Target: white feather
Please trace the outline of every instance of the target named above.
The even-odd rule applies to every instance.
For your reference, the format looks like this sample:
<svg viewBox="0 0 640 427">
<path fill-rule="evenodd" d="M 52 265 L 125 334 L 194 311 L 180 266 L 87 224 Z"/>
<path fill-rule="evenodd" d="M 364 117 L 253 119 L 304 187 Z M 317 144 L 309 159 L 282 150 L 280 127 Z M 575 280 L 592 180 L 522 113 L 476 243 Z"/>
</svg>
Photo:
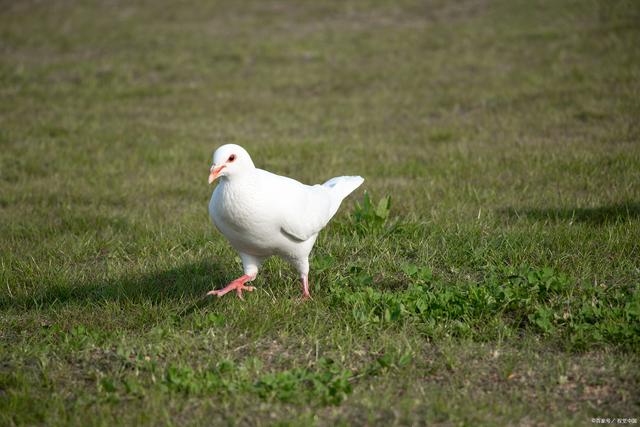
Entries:
<svg viewBox="0 0 640 427">
<path fill-rule="evenodd" d="M 212 195 L 209 205 L 209 213 L 214 224 L 240 254 L 243 261 L 245 273 L 254 276 L 263 260 L 272 255 L 278 255 L 288 260 L 305 278 L 308 273 L 308 257 L 319 232 L 324 228 L 337 211 L 343 199 L 363 183 L 363 178 L 356 176 L 335 177 L 321 185 L 305 185 L 293 179 L 281 176 L 256 168 L 245 150 L 236 145 L 229 144 L 219 148 L 214 155 L 214 167 L 218 167 L 233 155 L 233 162 L 227 162 L 219 182 Z"/>
</svg>

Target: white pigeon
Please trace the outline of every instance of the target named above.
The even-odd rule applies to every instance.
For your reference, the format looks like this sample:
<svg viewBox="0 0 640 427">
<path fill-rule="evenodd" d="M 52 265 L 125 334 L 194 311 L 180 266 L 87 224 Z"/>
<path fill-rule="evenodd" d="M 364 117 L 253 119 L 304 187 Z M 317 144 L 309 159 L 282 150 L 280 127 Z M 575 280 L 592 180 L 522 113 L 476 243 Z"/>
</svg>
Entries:
<svg viewBox="0 0 640 427">
<path fill-rule="evenodd" d="M 209 213 L 213 223 L 239 253 L 243 264 L 244 274 L 220 290 L 211 290 L 207 295 L 221 296 L 235 289 L 242 300 L 242 291 L 253 291 L 254 287 L 244 284 L 254 280 L 263 261 L 270 256 L 279 255 L 295 267 L 301 277 L 304 300 L 310 297 L 308 283 L 309 262 L 308 258 L 318 235 L 337 211 L 343 199 L 361 185 L 364 180 L 361 176 L 345 176 L 333 178 L 321 185 L 309 186 L 287 177 L 280 176 L 255 167 L 247 151 L 238 145 L 227 144 L 218 148 L 213 155 L 213 164 L 210 169 L 209 184 L 220 177 L 219 183 L 213 192 L 209 205 Z"/>
</svg>

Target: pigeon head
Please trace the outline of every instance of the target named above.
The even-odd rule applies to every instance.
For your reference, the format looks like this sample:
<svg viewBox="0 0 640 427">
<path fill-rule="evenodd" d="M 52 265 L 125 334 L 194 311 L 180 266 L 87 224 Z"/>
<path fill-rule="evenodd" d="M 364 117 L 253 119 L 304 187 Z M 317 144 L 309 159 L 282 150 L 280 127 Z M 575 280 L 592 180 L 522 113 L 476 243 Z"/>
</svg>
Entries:
<svg viewBox="0 0 640 427">
<path fill-rule="evenodd" d="M 241 174 L 244 172 L 249 171 L 255 168 L 250 156 L 247 151 L 240 146 L 235 144 L 226 144 L 218 148 L 213 155 L 213 164 L 210 169 L 209 184 L 219 177 L 230 177 Z"/>
</svg>

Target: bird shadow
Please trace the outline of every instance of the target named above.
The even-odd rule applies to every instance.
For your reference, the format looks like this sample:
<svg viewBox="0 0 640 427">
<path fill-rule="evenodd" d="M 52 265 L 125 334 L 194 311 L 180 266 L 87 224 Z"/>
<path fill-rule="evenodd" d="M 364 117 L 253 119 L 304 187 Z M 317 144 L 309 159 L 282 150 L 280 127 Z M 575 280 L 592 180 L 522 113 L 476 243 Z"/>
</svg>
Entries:
<svg viewBox="0 0 640 427">
<path fill-rule="evenodd" d="M 114 302 L 140 303 L 149 302 L 156 304 L 179 301 L 190 302 L 182 311 L 190 312 L 206 305 L 210 304 L 211 298 L 206 296 L 207 291 L 224 283 L 227 278 L 215 262 L 204 261 L 189 263 L 159 271 L 127 275 L 116 279 L 96 280 L 89 278 L 81 281 L 68 283 L 44 283 L 39 287 L 43 290 L 33 295 L 18 295 L 13 297 L 5 295 L 0 299 L 0 311 L 5 311 L 10 307 L 24 310 L 74 304 L 85 302 L 97 303 Z"/>
<path fill-rule="evenodd" d="M 591 208 L 517 208 L 511 207 L 498 210 L 500 214 L 509 218 L 526 218 L 537 221 L 548 221 L 582 223 L 593 225 L 601 225 L 618 222 L 640 217 L 640 203 L 627 201 L 616 204 L 600 206 Z"/>
</svg>

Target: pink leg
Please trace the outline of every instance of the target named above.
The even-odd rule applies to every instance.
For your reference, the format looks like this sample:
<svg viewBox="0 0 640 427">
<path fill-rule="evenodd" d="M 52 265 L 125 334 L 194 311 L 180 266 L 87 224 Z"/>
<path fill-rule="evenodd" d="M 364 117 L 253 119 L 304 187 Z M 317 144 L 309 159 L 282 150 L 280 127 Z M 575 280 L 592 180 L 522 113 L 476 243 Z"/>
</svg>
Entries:
<svg viewBox="0 0 640 427">
<path fill-rule="evenodd" d="M 311 299 L 310 292 L 309 294 L 308 276 L 306 275 L 302 275 L 301 278 L 302 283 L 303 287 L 303 292 L 302 299 L 304 300 Z"/>
<path fill-rule="evenodd" d="M 236 290 L 239 298 L 244 300 L 242 293 L 243 289 L 250 292 L 254 290 L 255 288 L 251 286 L 246 286 L 243 284 L 254 279 L 256 275 L 252 276 L 246 274 L 231 282 L 224 288 L 220 290 L 213 290 L 207 293 L 207 295 L 215 295 L 220 297 L 233 290 Z"/>
</svg>

